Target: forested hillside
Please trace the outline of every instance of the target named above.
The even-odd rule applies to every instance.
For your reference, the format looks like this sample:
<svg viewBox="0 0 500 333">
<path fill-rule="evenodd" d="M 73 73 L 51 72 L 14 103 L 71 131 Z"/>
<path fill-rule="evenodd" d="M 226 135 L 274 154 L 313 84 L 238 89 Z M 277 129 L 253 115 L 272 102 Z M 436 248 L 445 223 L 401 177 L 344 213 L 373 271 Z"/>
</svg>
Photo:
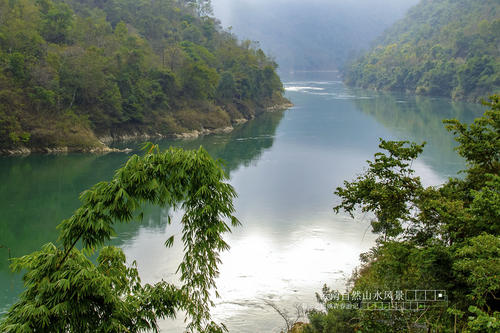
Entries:
<svg viewBox="0 0 500 333">
<path fill-rule="evenodd" d="M 496 0 L 423 0 L 410 10 L 406 17 L 387 31 L 371 51 L 353 63 L 346 72 L 345 80 L 347 84 L 382 90 L 406 91 L 423 95 L 444 96 L 459 100 L 477 101 L 500 90 L 500 2 Z"/>
<path fill-rule="evenodd" d="M 67 147 L 71 150 L 86 150 L 102 147 L 97 137 L 117 137 L 123 135 L 168 135 L 194 130 L 222 128 L 242 119 L 249 119 L 264 108 L 284 102 L 282 84 L 276 73 L 277 64 L 249 42 L 240 42 L 230 33 L 222 30 L 217 20 L 211 16 L 210 1 L 195 0 L 111 0 L 107 1 L 87 0 L 0 0 L 0 150 L 60 148 Z"/>
</svg>

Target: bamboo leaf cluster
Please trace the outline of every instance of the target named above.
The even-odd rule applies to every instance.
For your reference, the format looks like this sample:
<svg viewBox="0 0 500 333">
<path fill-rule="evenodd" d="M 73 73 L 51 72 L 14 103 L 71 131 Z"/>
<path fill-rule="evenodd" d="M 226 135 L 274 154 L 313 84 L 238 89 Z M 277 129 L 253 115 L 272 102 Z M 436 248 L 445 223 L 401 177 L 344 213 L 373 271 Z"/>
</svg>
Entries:
<svg viewBox="0 0 500 333">
<path fill-rule="evenodd" d="M 185 310 L 191 319 L 188 328 L 192 331 L 205 331 L 216 332 L 224 330 L 224 326 L 218 326 L 210 320 L 210 308 L 213 304 L 210 294 L 216 287 L 215 280 L 219 273 L 220 253 L 229 248 L 222 236 L 240 223 L 233 214 L 234 208 L 232 201 L 236 194 L 232 186 L 225 182 L 226 176 L 219 163 L 213 160 L 205 150 L 189 151 L 171 148 L 163 153 L 152 149 L 142 157 L 136 155 L 130 158 L 124 166 L 118 170 L 112 180 L 99 183 L 81 195 L 82 205 L 73 215 L 58 226 L 60 233 L 57 245 L 49 243 L 39 251 L 12 260 L 12 270 L 25 272 L 24 279 L 25 290 L 0 323 L 0 332 L 121 332 L 159 331 L 157 319 L 174 317 L 179 310 Z M 182 221 L 182 241 L 184 248 L 184 258 L 178 269 L 182 285 L 178 286 L 162 281 L 153 285 L 142 284 L 135 264 L 128 266 L 122 249 L 105 245 L 114 234 L 114 224 L 130 222 L 140 216 L 141 206 L 147 203 L 162 206 L 181 207 L 185 211 Z M 88 256 L 97 251 L 99 255 L 95 264 Z M 172 238 L 166 241 L 166 246 L 174 243 Z M 77 249 L 76 244 L 81 244 L 82 249 Z"/>
</svg>

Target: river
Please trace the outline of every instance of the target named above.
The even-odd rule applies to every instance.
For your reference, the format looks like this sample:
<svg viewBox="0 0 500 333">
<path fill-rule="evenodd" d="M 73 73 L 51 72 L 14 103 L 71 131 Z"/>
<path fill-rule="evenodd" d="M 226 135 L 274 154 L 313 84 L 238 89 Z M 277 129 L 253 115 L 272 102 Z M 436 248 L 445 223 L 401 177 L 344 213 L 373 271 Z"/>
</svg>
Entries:
<svg viewBox="0 0 500 333">
<path fill-rule="evenodd" d="M 377 150 L 378 138 L 410 140 L 427 143 L 424 153 L 413 166 L 426 185 L 438 185 L 464 167 L 464 161 L 454 153 L 455 142 L 440 123 L 444 118 L 456 118 L 469 123 L 486 109 L 480 105 L 452 102 L 446 99 L 367 91 L 345 87 L 334 72 L 318 73 L 296 73 L 285 78 L 286 95 L 296 105 L 288 111 L 269 113 L 236 128 L 232 133 L 209 136 L 189 141 L 161 141 L 160 146 L 165 148 L 171 145 L 189 148 L 205 147 L 213 157 L 223 159 L 232 184 L 239 195 L 235 203 L 237 216 L 243 224 L 226 237 L 231 249 L 222 255 L 221 274 L 217 281 L 220 296 L 212 313 L 215 320 L 225 322 L 231 332 L 278 332 L 285 324 L 269 302 L 293 315 L 296 304 L 306 308 L 315 306 L 315 295 L 325 283 L 337 289 L 343 289 L 347 278 L 359 262 L 359 254 L 372 246 L 376 237 L 369 232 L 369 217 L 360 215 L 353 220 L 344 214 L 335 215 L 331 208 L 339 201 L 333 194 L 335 188 L 360 173 Z M 110 178 L 130 155 L 122 152 L 103 155 L 79 154 L 55 155 L 34 155 L 22 157 L 0 157 L 0 313 L 4 313 L 22 290 L 21 275 L 8 272 L 8 257 L 26 254 L 57 238 L 56 226 L 79 206 L 78 194 L 95 183 Z M 182 213 L 163 208 L 147 207 L 143 222 L 117 226 L 118 236 L 111 242 L 123 248 L 129 261 L 136 260 L 143 282 L 153 282 L 163 279 L 176 282 L 175 270 L 180 260 L 181 245 L 166 250 L 162 244 L 168 237 L 179 233 L 177 222 Z M 183 320 L 161 322 L 163 332 L 182 332 Z M 167 226 L 167 215 L 173 215 L 173 225 Z M 136 148 L 138 143 L 126 143 L 131 148 Z"/>
</svg>

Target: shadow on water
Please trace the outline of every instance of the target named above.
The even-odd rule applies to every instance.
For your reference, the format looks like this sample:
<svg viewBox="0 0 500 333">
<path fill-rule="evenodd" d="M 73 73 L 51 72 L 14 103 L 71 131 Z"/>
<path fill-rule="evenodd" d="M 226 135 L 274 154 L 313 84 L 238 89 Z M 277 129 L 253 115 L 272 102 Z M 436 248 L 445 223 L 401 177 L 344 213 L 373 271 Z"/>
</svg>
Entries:
<svg viewBox="0 0 500 333">
<path fill-rule="evenodd" d="M 111 154 L 102 156 L 70 154 L 66 155 L 36 155 L 21 157 L 0 157 L 0 212 L 0 226 L 1 230 L 0 243 L 5 248 L 0 248 L 0 312 L 7 310 L 8 305 L 13 302 L 22 290 L 22 285 L 19 274 L 11 274 L 9 268 L 9 252 L 12 257 L 18 257 L 36 250 L 48 242 L 54 242 L 57 236 L 56 226 L 65 218 L 69 217 L 79 205 L 78 197 L 81 192 L 95 183 L 112 175 L 114 168 L 119 166 L 125 157 L 123 154 Z"/>
<path fill-rule="evenodd" d="M 12 257 L 18 257 L 37 250 L 44 244 L 56 241 L 58 233 L 56 227 L 62 220 L 69 217 L 80 205 L 79 194 L 101 180 L 109 180 L 117 169 L 123 165 L 130 155 L 119 153 L 112 153 L 104 155 L 78 154 L 56 155 L 33 155 L 21 157 L 0 157 L 0 229 L 0 314 L 6 311 L 22 290 L 21 275 L 11 273 L 9 267 L 9 252 Z M 162 149 L 174 146 L 190 149 L 196 149 L 202 146 L 215 158 L 224 159 L 226 171 L 230 173 L 241 165 L 249 165 L 273 145 L 275 132 L 283 116 L 283 112 L 265 113 L 260 117 L 236 128 L 232 133 L 208 136 L 193 140 L 165 140 L 158 143 Z M 168 208 L 145 206 L 143 223 L 117 224 L 116 229 L 117 237 L 111 242 L 116 245 L 123 245 L 145 227 L 153 232 L 165 229 L 167 221 Z M 140 142 L 130 142 L 125 145 L 133 148 L 140 146 Z M 138 149 L 132 153 L 142 154 Z"/>
</svg>

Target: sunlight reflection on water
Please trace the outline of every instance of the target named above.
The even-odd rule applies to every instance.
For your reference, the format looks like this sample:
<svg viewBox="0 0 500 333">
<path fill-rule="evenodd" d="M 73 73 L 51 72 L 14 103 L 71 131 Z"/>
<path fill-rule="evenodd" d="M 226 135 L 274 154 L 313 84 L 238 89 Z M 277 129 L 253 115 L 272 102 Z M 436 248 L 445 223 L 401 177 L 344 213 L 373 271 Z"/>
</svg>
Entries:
<svg viewBox="0 0 500 333">
<path fill-rule="evenodd" d="M 232 249 L 223 253 L 217 285 L 220 296 L 212 313 L 215 320 L 226 324 L 231 332 L 279 332 L 283 325 L 282 319 L 266 302 L 270 302 L 292 313 L 296 303 L 306 308 L 316 307 L 315 292 L 319 292 L 324 282 L 335 289 L 344 289 L 347 278 L 359 263 L 359 254 L 373 246 L 375 237 L 369 230 L 370 216 L 360 214 L 354 221 L 344 214 L 335 215 L 331 209 L 339 200 L 333 196 L 334 188 L 363 171 L 365 163 L 377 149 L 378 137 L 393 139 L 400 138 L 401 128 L 383 126 L 369 115 L 360 112 L 352 100 L 377 99 L 376 95 L 363 92 L 358 94 L 349 90 L 337 80 L 323 81 L 296 81 L 285 85 L 288 94 L 296 106 L 286 113 L 275 134 L 238 138 L 240 142 L 268 139 L 274 140 L 271 147 L 256 160 L 231 172 L 231 182 L 240 196 L 235 202 L 236 214 L 243 224 L 226 238 Z M 173 234 L 180 236 L 179 220 L 182 212 L 173 212 L 174 224 L 161 232 L 141 232 L 130 242 L 124 246 L 128 258 L 136 259 L 142 264 L 139 268 L 144 281 L 151 282 L 164 278 L 175 281 L 174 273 L 182 254 L 182 245 L 177 242 L 173 249 L 166 250 L 162 246 L 164 240 Z M 417 160 L 413 166 L 425 185 L 438 185 L 461 166 L 459 161 L 442 169 L 434 154 Z M 161 328 L 165 332 L 181 332 L 184 325 L 182 316 L 175 320 L 164 321 Z M 401 96 L 393 102 L 401 105 Z"/>
</svg>

